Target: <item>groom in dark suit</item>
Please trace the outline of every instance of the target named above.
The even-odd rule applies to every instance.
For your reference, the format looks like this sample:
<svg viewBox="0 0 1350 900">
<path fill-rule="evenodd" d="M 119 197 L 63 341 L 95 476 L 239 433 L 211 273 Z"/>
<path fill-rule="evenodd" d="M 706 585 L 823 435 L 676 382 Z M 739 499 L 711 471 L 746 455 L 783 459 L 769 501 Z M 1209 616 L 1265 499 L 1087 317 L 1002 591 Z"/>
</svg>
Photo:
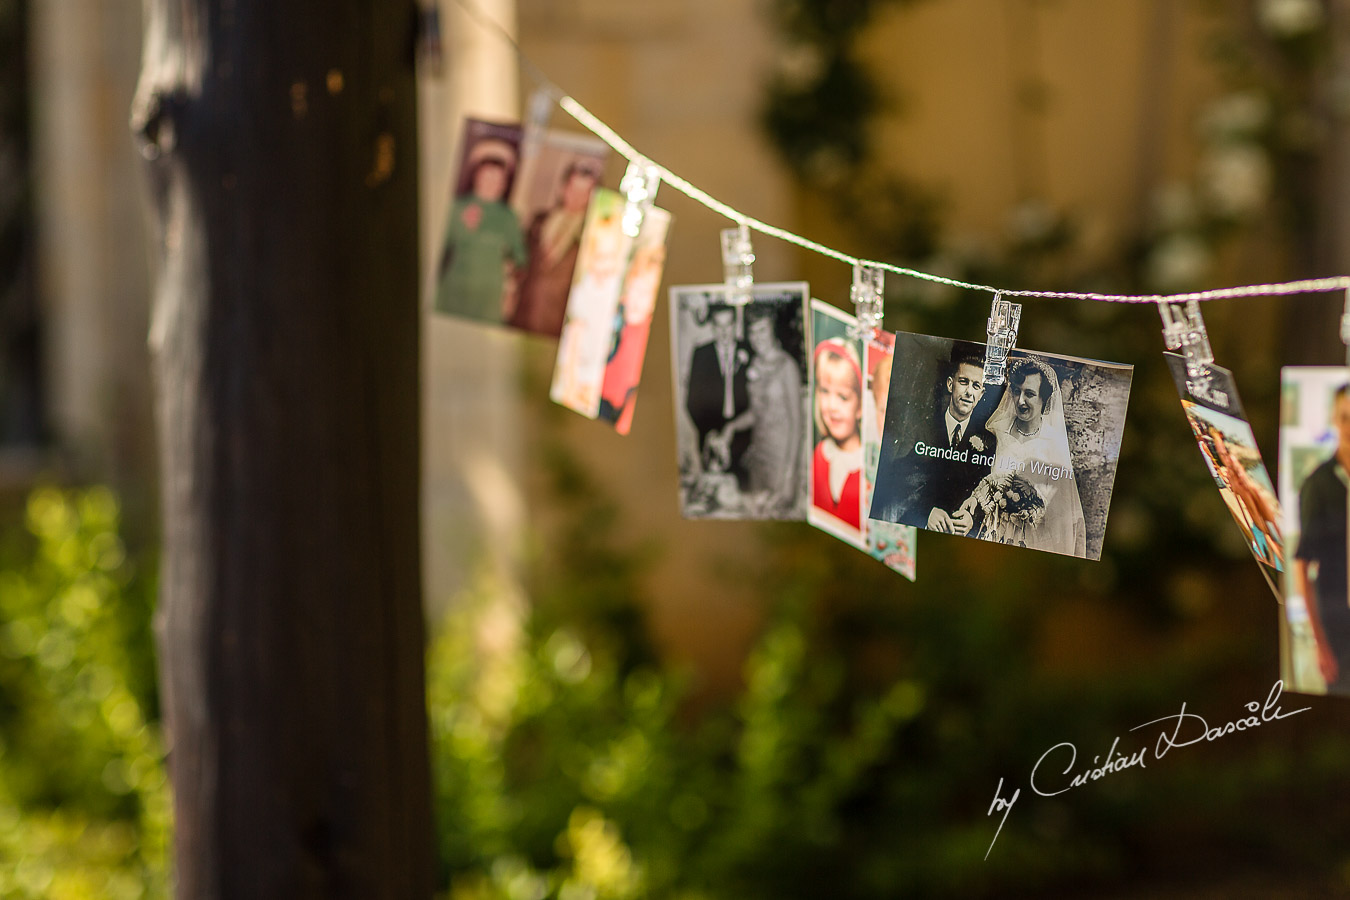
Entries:
<svg viewBox="0 0 1350 900">
<path fill-rule="evenodd" d="M 976 423 L 971 417 L 984 391 L 984 358 L 974 347 L 956 347 L 939 377 L 942 399 L 912 433 L 904 435 L 895 460 L 883 466 L 885 474 L 880 471 L 870 517 L 958 535 L 968 533 L 975 521 L 971 513 L 957 511 L 982 478 L 990 473 L 996 441 L 981 421 Z"/>
<path fill-rule="evenodd" d="M 688 413 L 698 432 L 700 456 L 706 460 L 708 451 L 708 437 L 748 409 L 747 370 L 750 358 L 749 345 L 736 340 L 736 314 L 732 307 L 722 302 L 709 305 L 709 314 L 713 328 L 714 341 L 696 347 L 693 353 L 686 399 Z M 751 438 L 751 429 L 740 429 L 730 441 L 730 458 L 727 470 L 735 475 L 743 490 L 746 486 L 746 475 L 742 460 Z"/>
</svg>

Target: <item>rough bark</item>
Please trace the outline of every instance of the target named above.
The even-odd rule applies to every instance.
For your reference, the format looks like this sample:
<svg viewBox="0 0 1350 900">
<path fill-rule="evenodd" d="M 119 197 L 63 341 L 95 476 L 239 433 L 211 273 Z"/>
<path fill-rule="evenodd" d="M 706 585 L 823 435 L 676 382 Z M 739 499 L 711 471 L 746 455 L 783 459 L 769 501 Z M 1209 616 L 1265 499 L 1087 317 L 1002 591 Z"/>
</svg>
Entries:
<svg viewBox="0 0 1350 900">
<path fill-rule="evenodd" d="M 157 281 L 151 327 L 163 476 L 164 555 L 159 628 L 160 667 L 175 797 L 177 896 L 191 898 L 395 898 L 430 896 L 432 875 L 418 519 L 418 297 L 413 4 L 376 0 L 145 0 L 146 45 L 132 123 L 144 155 L 158 227 Z"/>
</svg>

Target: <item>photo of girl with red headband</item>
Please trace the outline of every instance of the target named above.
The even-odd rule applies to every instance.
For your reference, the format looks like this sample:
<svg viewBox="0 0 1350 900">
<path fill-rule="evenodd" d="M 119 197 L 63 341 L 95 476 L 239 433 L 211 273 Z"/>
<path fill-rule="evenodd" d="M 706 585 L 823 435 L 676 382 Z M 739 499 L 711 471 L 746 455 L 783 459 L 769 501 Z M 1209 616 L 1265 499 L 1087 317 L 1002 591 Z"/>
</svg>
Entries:
<svg viewBox="0 0 1350 900">
<path fill-rule="evenodd" d="M 813 434 L 814 448 L 811 467 L 811 506 L 808 517 L 811 523 L 860 548 L 867 547 L 862 519 L 863 415 L 863 383 L 859 340 L 848 335 L 851 318 L 829 305 L 812 300 L 812 334 L 815 344 L 812 358 Z"/>
</svg>

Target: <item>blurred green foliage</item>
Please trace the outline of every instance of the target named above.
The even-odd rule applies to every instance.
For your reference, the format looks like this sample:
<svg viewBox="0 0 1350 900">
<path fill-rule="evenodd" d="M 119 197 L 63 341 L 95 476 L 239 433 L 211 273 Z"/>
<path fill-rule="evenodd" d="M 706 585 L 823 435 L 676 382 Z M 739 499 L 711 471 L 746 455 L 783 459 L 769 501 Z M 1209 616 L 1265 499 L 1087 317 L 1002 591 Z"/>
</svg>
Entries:
<svg viewBox="0 0 1350 900">
<path fill-rule="evenodd" d="M 7 900 L 120 899 L 166 897 L 170 809 L 156 703 L 150 623 L 154 584 L 146 571 L 130 559 L 119 535 L 119 504 L 108 489 L 66 490 L 42 487 L 29 496 L 21 525 L 12 522 L 0 538 L 0 898 Z"/>
<path fill-rule="evenodd" d="M 1350 813 L 1323 802 L 1350 789 L 1350 744 L 1326 719 L 1283 722 L 1259 736 L 1173 753 L 1164 761 L 1054 798 L 1033 797 L 1027 781 L 1037 758 L 1061 740 L 1078 745 L 1080 769 L 1118 736 L 1131 753 L 1155 740 L 1127 729 L 1188 707 L 1223 722 L 1265 695 L 1272 680 L 1249 664 L 1263 652 L 1250 634 L 1191 634 L 1138 661 L 1068 672 L 1043 664 L 1046 624 L 1104 596 L 1092 566 L 998 547 L 967 556 L 954 540 L 925 545 L 923 566 L 942 590 L 897 590 L 896 575 L 826 535 L 787 525 L 769 527 L 759 552 L 740 559 L 743 576 L 771 598 L 770 619 L 744 664 L 744 690 L 729 703 L 695 711 L 683 703 L 690 681 L 641 650 L 643 546 L 622 549 L 614 504 L 564 457 L 554 457 L 554 473 L 569 514 L 554 546 L 534 562 L 529 609 L 484 574 L 431 646 L 429 696 L 443 882 L 452 900 L 619 898 L 886 898 L 902 896 L 1083 896 L 1128 886 L 1140 897 L 1183 880 L 1212 886 L 1273 871 L 1298 890 L 1344 888 L 1336 835 L 1350 834 Z M 986 812 L 1002 778 L 1004 798 L 1020 787 L 1022 798 L 985 861 L 998 822 Z M 1220 589 L 1232 578 L 1213 570 L 1203 576 Z M 1007 589 L 1040 582 L 1056 591 Z M 1328 842 L 1308 842 L 1311 827 Z"/>
</svg>

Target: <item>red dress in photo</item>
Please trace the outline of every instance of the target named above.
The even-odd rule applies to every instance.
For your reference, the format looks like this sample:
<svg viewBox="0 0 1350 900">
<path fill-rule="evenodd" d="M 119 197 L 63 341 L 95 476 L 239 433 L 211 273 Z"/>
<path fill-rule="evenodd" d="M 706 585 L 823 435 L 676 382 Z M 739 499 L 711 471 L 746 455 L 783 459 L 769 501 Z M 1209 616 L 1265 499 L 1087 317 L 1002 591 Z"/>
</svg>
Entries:
<svg viewBox="0 0 1350 900">
<path fill-rule="evenodd" d="M 818 508 L 856 529 L 861 529 L 861 511 L 860 490 L 861 468 L 853 470 L 845 481 L 837 503 L 833 500 L 830 489 L 830 464 L 824 453 L 823 440 L 816 445 L 813 455 L 812 475 L 813 479 L 813 504 Z"/>
<path fill-rule="evenodd" d="M 630 428 L 635 404 L 635 395 L 645 354 L 651 324 L 649 319 L 639 324 L 625 324 L 620 332 L 617 349 L 605 368 L 601 395 L 603 400 L 615 411 L 615 430 L 620 434 L 627 434 Z"/>
</svg>

